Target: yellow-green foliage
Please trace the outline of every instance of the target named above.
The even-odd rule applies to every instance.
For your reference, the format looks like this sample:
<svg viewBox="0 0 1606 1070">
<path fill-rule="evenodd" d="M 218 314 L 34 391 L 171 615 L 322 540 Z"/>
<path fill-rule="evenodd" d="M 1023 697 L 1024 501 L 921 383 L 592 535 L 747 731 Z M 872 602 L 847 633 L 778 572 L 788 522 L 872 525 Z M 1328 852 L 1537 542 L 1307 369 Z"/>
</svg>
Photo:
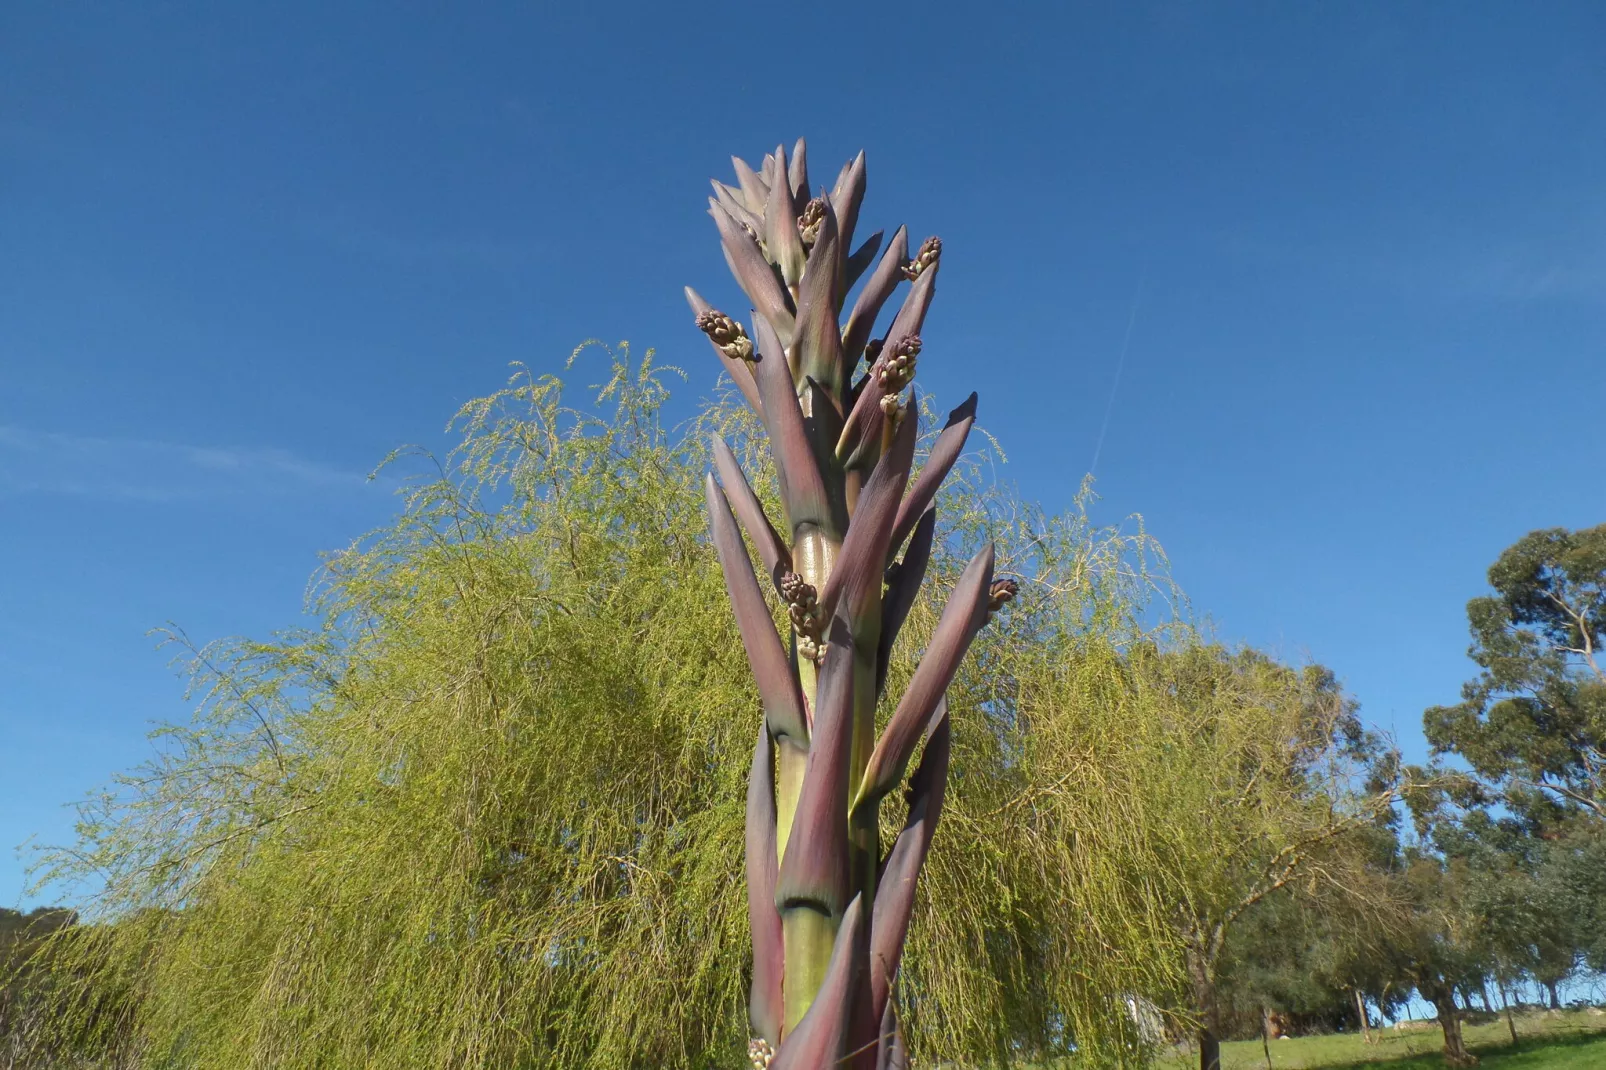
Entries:
<svg viewBox="0 0 1606 1070">
<path fill-rule="evenodd" d="M 734 406 L 714 403 L 687 429 L 660 427 L 661 373 L 619 352 L 592 416 L 565 407 L 557 379 L 526 377 L 458 414 L 464 441 L 438 476 L 414 484 L 395 523 L 331 558 L 311 598 L 316 628 L 266 642 L 228 641 L 194 652 L 200 706 L 193 724 L 164 731 L 161 757 L 85 807 L 79 845 L 48 857 L 45 879 L 98 882 L 88 925 L 59 947 L 56 975 L 81 998 L 59 1000 L 58 1041 L 116 1038 L 145 1067 L 680 1067 L 743 1064 L 748 946 L 741 858 L 744 784 L 759 708 L 705 530 L 701 485 L 708 430 L 724 430 L 755 475 L 765 470 L 750 425 Z M 1141 783 L 1158 777 L 1132 739 L 1146 708 L 1125 656 L 1137 644 L 1173 642 L 1159 549 L 1141 532 L 1094 528 L 1080 509 L 1058 519 L 1022 506 L 970 465 L 941 504 L 944 532 L 926 597 L 907 624 L 887 691 L 899 694 L 959 565 L 983 537 L 999 541 L 999 571 L 1025 580 L 1021 597 L 979 639 L 951 691 L 956 758 L 898 995 L 918 1054 L 984 1061 L 1064 1051 L 1073 1038 L 1089 1061 L 1138 1062 L 1144 1054 L 1123 999 L 1178 988 L 1174 885 L 1155 878 L 1175 844 L 1155 843 Z"/>
</svg>

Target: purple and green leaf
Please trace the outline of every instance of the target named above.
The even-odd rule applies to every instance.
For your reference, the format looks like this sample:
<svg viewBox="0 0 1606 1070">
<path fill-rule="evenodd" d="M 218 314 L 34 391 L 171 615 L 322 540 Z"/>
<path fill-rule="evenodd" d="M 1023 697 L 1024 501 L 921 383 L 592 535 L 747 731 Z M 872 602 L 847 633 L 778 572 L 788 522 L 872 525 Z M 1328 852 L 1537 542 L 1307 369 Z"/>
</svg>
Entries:
<svg viewBox="0 0 1606 1070">
<path fill-rule="evenodd" d="M 873 1019 L 882 1019 L 897 972 L 913 910 L 918 873 L 929 850 L 941 811 L 951 750 L 950 727 L 945 700 L 938 704 L 920 763 L 908 786 L 908 813 L 905 825 L 882 866 L 873 907 L 870 948 L 870 982 Z"/>
<path fill-rule="evenodd" d="M 846 360 L 857 363 L 873 331 L 875 321 L 884 305 L 903 278 L 903 268 L 908 258 L 907 228 L 900 226 L 894 234 L 874 272 L 859 294 L 843 332 L 843 350 Z"/>
<path fill-rule="evenodd" d="M 792 909 L 814 910 L 834 918 L 840 917 L 849 897 L 849 847 L 847 817 L 849 782 L 849 756 L 853 731 L 853 639 L 845 623 L 839 618 L 832 620 L 814 708 L 813 733 L 797 805 L 780 868 L 775 901 L 783 913 Z"/>
<path fill-rule="evenodd" d="M 769 190 L 768 184 L 744 160 L 733 156 L 732 162 L 745 205 L 751 213 L 761 218 L 768 198 Z"/>
<path fill-rule="evenodd" d="M 794 375 L 800 378 L 813 378 L 838 397 L 844 377 L 841 338 L 837 317 L 840 304 L 841 268 L 841 250 L 835 217 L 827 203 L 817 238 L 807 257 L 807 266 L 799 293 L 795 332 L 791 350 Z"/>
<path fill-rule="evenodd" d="M 749 918 L 753 947 L 753 972 L 749 1003 L 750 1022 L 756 1034 L 774 1045 L 779 1043 L 783 1016 L 783 993 L 784 960 L 781 917 L 774 904 L 777 878 L 777 820 L 771 735 L 761 722 L 749 777 L 746 819 L 746 864 Z"/>
<path fill-rule="evenodd" d="M 844 272 L 843 292 L 838 300 L 845 301 L 846 290 L 852 287 L 870 266 L 874 262 L 884 236 L 884 231 L 876 231 L 847 260 Z"/>
<path fill-rule="evenodd" d="M 977 394 L 973 392 L 961 405 L 952 410 L 932 449 L 927 461 L 901 505 L 890 541 L 889 558 L 896 553 L 911 530 L 934 499 L 941 484 L 959 457 L 976 418 Z"/>
<path fill-rule="evenodd" d="M 876 694 L 882 693 L 889 668 L 893 647 L 915 599 L 926 572 L 934 537 L 936 514 L 936 506 L 930 506 L 921 516 L 901 561 L 889 568 L 890 578 L 882 603 L 882 617 L 878 643 Z"/>
<path fill-rule="evenodd" d="M 773 328 L 761 315 L 755 318 L 756 377 L 787 522 L 793 537 L 803 524 L 823 525 L 829 524 L 830 506 L 822 474 L 809 440 L 783 345 Z"/>
<path fill-rule="evenodd" d="M 806 749 L 809 741 L 801 690 L 758 583 L 727 498 L 710 471 L 705 482 L 711 532 L 741 636 L 760 695 L 770 733 L 778 740 Z"/>
<path fill-rule="evenodd" d="M 716 205 L 709 210 L 720 232 L 723 250 L 730 270 L 758 313 L 774 325 L 775 330 L 785 339 L 790 337 L 794 329 L 795 309 L 791 297 L 776 274 L 774 267 L 765 259 L 755 239 L 744 230 L 730 214 Z"/>
<path fill-rule="evenodd" d="M 917 420 L 907 416 L 901 423 L 890 449 L 881 457 L 859 497 L 857 508 L 819 601 L 822 614 L 831 615 L 839 610 L 849 621 L 856 636 L 864 634 L 871 614 L 879 603 L 889 539 L 912 464 L 917 432 Z"/>
<path fill-rule="evenodd" d="M 855 791 L 854 808 L 872 804 L 894 790 L 901 781 L 914 748 L 947 689 L 974 636 L 986 621 L 994 558 L 993 545 L 988 545 L 970 561 L 950 596 L 928 646 L 915 671 L 909 685 L 876 744 L 863 777 Z"/>
<path fill-rule="evenodd" d="M 791 570 L 791 559 L 785 543 L 773 526 L 746 478 L 734 453 L 721 437 L 713 436 L 712 445 L 716 468 L 721 483 L 737 517 L 757 551 L 764 567 L 777 587 L 783 574 Z"/>
<path fill-rule="evenodd" d="M 794 208 L 799 211 L 802 204 L 810 199 L 809 192 L 808 170 L 806 160 L 806 140 L 800 137 L 794 145 L 789 171 L 789 184 L 794 200 Z"/>
<path fill-rule="evenodd" d="M 862 150 L 854 159 L 844 166 L 830 194 L 830 201 L 837 217 L 839 230 L 844 248 L 851 245 L 867 183 L 865 154 Z"/>
<path fill-rule="evenodd" d="M 765 227 L 763 235 L 768 257 L 779 267 L 782 279 L 788 288 L 796 287 L 802 279 L 805 263 L 805 252 L 796 222 L 798 213 L 788 183 L 784 147 L 776 146 L 774 173 L 779 180 L 773 178 L 764 212 Z"/>
</svg>

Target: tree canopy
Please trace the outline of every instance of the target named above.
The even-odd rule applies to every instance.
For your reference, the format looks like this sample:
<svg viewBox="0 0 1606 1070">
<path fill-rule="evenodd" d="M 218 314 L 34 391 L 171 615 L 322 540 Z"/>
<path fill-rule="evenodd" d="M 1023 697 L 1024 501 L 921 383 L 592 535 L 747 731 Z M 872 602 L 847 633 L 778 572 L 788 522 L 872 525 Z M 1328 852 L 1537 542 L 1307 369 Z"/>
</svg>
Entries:
<svg viewBox="0 0 1606 1070">
<path fill-rule="evenodd" d="M 1581 530 L 1549 529 L 1530 533 L 1502 553 L 1487 574 L 1494 593 L 1472 599 L 1466 608 L 1473 640 L 1469 655 L 1482 671 L 1464 686 L 1460 704 L 1428 709 L 1423 728 L 1436 753 L 1457 753 L 1514 808 L 1545 819 L 1581 812 L 1606 822 L 1606 612 L 1606 525 Z"/>
<path fill-rule="evenodd" d="M 442 464 L 405 450 L 391 462 L 419 468 L 394 522 L 330 556 L 311 591 L 311 627 L 265 639 L 183 646 L 198 703 L 192 722 L 160 729 L 156 757 L 83 805 L 78 841 L 43 857 L 42 881 L 85 889 L 84 923 L 51 942 L 52 1044 L 137 1056 L 142 1065 L 675 1067 L 744 1065 L 747 941 L 741 854 L 752 719 L 759 708 L 702 516 L 710 431 L 734 446 L 762 498 L 774 494 L 755 426 L 724 396 L 679 428 L 662 424 L 667 370 L 617 348 L 605 383 L 577 407 L 558 378 L 525 374 L 457 414 L 458 447 Z M 1160 549 L 1139 523 L 1100 528 L 1087 517 L 1088 493 L 1062 516 L 1021 501 L 980 453 L 960 462 L 941 501 L 927 593 L 912 607 L 889 666 L 889 688 L 902 688 L 934 630 L 944 597 L 978 544 L 996 542 L 999 572 L 1021 583 L 1010 611 L 981 633 L 947 694 L 954 725 L 952 774 L 938 840 L 923 875 L 898 997 L 914 1058 L 993 1062 L 1076 1053 L 1089 1065 L 1143 1065 L 1163 1039 L 1148 1008 L 1166 1011 L 1175 1031 L 1210 1026 L 1218 1008 L 1196 981 L 1201 960 L 1214 972 L 1232 930 L 1290 895 L 1353 895 L 1352 841 L 1376 821 L 1387 784 L 1365 781 L 1379 753 L 1331 673 L 1209 643 L 1192 630 Z"/>
<path fill-rule="evenodd" d="M 312 593 L 313 627 L 264 640 L 228 640 L 189 650 L 199 706 L 193 722 L 161 730 L 157 757 L 84 805 L 78 843 L 46 856 L 42 879 L 98 887 L 77 938 L 58 945 L 59 974 L 79 997 L 65 1000 L 57 1040 L 70 1041 L 93 1003 L 95 1037 L 186 1065 L 591 1066 L 741 1064 L 746 919 L 741 885 L 742 811 L 756 705 L 701 514 L 708 431 L 718 428 L 757 473 L 765 460 L 734 405 L 715 402 L 687 427 L 663 427 L 664 370 L 619 350 L 591 409 L 567 405 L 560 380 L 527 376 L 458 413 L 462 441 L 448 462 L 410 486 L 397 521 L 329 559 Z M 985 537 L 999 544 L 999 571 L 1022 577 L 1021 599 L 979 643 L 952 687 L 954 771 L 938 852 L 923 879 L 902 992 L 915 1051 L 996 1059 L 1011 1051 L 1080 1049 L 1124 1062 L 1142 1047 L 1119 994 L 1175 988 L 1171 903 L 1135 877 L 1162 864 L 1095 757 L 1134 711 L 1105 699 L 1126 679 L 1117 652 L 1180 627 L 1165 605 L 1164 558 L 1145 532 L 1095 528 L 1081 511 L 1054 518 L 1019 502 L 966 462 L 943 507 L 929 596 L 912 609 L 890 669 L 895 687 L 906 677 L 969 548 Z"/>
</svg>

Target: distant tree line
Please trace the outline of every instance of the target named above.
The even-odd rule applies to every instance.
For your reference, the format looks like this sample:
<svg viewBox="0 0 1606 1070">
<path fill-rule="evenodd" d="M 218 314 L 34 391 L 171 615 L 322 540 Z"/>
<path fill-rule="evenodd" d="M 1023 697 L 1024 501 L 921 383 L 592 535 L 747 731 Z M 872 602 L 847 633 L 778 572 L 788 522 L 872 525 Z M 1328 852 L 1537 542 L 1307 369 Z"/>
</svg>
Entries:
<svg viewBox="0 0 1606 1070">
<path fill-rule="evenodd" d="M 1433 1005 L 1443 1032 L 1447 1061 L 1461 1066 L 1475 1062 L 1462 1039 L 1461 1023 L 1468 1011 L 1503 1015 L 1516 1040 L 1513 1006 L 1520 988 L 1531 984 L 1544 992 L 1549 1009 L 1561 1009 L 1559 986 L 1580 971 L 1606 971 L 1606 631 L 1606 525 L 1575 531 L 1553 529 L 1534 532 L 1507 549 L 1488 571 L 1491 593 L 1472 599 L 1467 608 L 1477 675 L 1464 686 L 1461 703 L 1426 710 L 1423 727 L 1436 757 L 1432 765 L 1403 771 L 1404 811 L 1357 836 L 1362 864 L 1354 896 L 1291 896 L 1244 920 L 1226 969 L 1238 1036 L 1255 1032 L 1257 1012 L 1309 1028 L 1368 1028 L 1367 1006 L 1395 1015 L 1414 992 Z"/>
</svg>

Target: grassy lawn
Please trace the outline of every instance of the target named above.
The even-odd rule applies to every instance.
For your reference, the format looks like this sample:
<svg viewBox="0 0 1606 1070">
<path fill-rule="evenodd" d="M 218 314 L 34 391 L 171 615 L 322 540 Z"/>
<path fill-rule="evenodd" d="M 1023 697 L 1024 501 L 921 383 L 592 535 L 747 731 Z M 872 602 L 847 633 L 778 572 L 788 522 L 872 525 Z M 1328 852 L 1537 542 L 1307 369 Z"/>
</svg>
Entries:
<svg viewBox="0 0 1606 1070">
<path fill-rule="evenodd" d="M 1513 1046 L 1504 1019 L 1464 1028 L 1467 1043 L 1488 1070 L 1606 1070 L 1606 1013 L 1598 1010 L 1553 1013 L 1533 1012 L 1517 1016 L 1518 1044 Z M 1374 1031 L 1375 1043 L 1367 1046 L 1359 1035 L 1343 1034 L 1272 1041 L 1269 1048 L 1273 1070 L 1335 1070 L 1346 1067 L 1383 1064 L 1391 1070 L 1439 1070 L 1441 1066 L 1442 1035 L 1435 1022 L 1427 1021 Z M 1268 1063 L 1261 1041 L 1236 1041 L 1222 1045 L 1223 1070 L 1264 1070 Z M 1197 1055 L 1164 1060 L 1160 1065 L 1168 1070 L 1197 1065 Z"/>
</svg>

